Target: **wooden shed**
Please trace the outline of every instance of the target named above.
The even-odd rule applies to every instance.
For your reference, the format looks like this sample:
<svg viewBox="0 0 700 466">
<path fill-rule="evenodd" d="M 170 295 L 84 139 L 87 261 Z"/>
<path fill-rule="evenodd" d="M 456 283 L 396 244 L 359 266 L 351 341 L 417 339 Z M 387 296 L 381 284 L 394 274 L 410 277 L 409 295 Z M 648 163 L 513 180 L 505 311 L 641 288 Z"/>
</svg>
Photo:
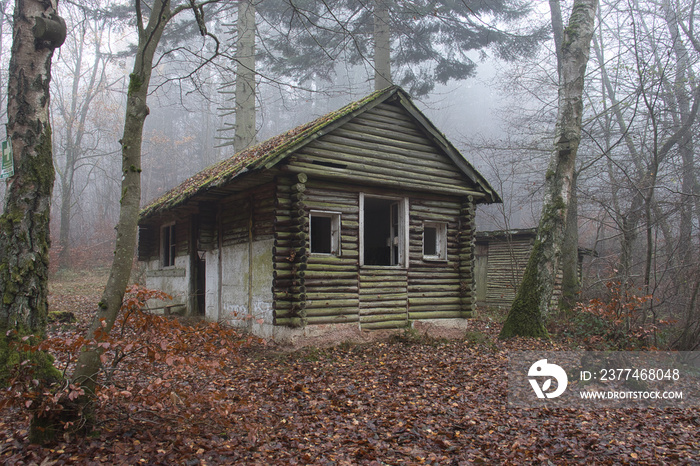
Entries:
<svg viewBox="0 0 700 466">
<path fill-rule="evenodd" d="M 499 308 L 503 309 L 510 308 L 523 277 L 537 233 L 536 227 L 528 229 L 519 229 L 484 231 L 477 231 L 475 239 L 475 293 L 478 306 Z M 593 250 L 578 247 L 578 269 L 579 279 L 583 279 L 582 266 L 584 257 L 596 255 Z M 554 293 L 552 299 L 552 308 L 556 308 L 561 297 L 561 281 L 562 275 L 560 271 L 556 278 Z"/>
<path fill-rule="evenodd" d="M 284 339 L 343 329 L 405 328 L 418 321 L 460 326 L 471 315 L 475 301 L 473 267 L 475 205 L 500 201 L 497 193 L 432 123 L 420 112 L 401 88 L 390 87 L 238 154 L 200 172 L 142 209 L 139 225 L 139 258 L 145 269 L 147 286 L 169 292 L 183 312 L 250 328 L 256 335 Z"/>
</svg>

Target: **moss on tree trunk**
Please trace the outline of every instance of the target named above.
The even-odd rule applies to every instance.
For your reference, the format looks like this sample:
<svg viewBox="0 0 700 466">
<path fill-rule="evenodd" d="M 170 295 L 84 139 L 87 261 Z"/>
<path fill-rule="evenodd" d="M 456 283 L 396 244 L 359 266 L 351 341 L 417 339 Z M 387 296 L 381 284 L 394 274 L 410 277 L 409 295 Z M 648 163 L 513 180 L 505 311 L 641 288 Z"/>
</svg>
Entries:
<svg viewBox="0 0 700 466">
<path fill-rule="evenodd" d="M 13 38 L 8 79 L 7 135 L 12 142 L 14 175 L 8 179 L 3 213 L 0 217 L 0 287 L 2 294 L 0 305 L 0 381 L 6 383 L 14 367 L 27 359 L 36 367 L 33 378 L 48 383 L 60 375 L 52 366 L 53 359 L 45 353 L 25 351 L 23 337 L 34 335 L 32 342 L 44 337 L 48 314 L 48 281 L 50 234 L 49 230 L 50 208 L 54 177 L 51 131 L 49 113 L 49 88 L 53 50 L 61 44 L 65 34 L 65 24 L 56 15 L 56 1 L 33 1 L 15 2 L 13 22 Z M 36 28 L 38 19 L 43 17 L 42 28 Z M 49 25 L 52 32 L 47 35 Z"/>
<path fill-rule="evenodd" d="M 549 338 L 539 307 L 539 300 L 542 284 L 536 265 L 542 253 L 541 243 L 535 242 L 522 282 L 500 334 L 500 338 L 505 339 L 517 336 L 523 336 L 539 338 Z"/>
<path fill-rule="evenodd" d="M 519 290 L 500 335 L 501 339 L 518 335 L 534 337 L 548 336 L 543 322 L 548 313 L 557 274 L 559 270 L 567 215 L 573 192 L 576 156 L 581 136 L 583 105 L 582 99 L 584 80 L 594 28 L 597 0 L 575 0 L 568 26 L 565 30 L 561 49 L 559 98 L 554 150 L 545 175 L 544 201 L 536 240 Z"/>
</svg>

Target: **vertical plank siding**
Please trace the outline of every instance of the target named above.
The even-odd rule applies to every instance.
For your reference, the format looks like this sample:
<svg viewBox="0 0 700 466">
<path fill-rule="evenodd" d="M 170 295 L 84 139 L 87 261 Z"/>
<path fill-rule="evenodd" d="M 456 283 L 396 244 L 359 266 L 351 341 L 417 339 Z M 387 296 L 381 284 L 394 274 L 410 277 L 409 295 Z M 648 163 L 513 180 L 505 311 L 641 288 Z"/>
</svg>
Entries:
<svg viewBox="0 0 700 466">
<path fill-rule="evenodd" d="M 485 282 L 478 285 L 483 297 L 476 303 L 481 306 L 488 306 L 504 309 L 510 307 L 514 299 L 523 276 L 534 242 L 536 230 L 512 230 L 510 231 L 486 232 L 479 235 L 476 240 L 479 250 L 478 262 L 480 267 L 479 275 Z M 554 292 L 551 304 L 553 308 L 557 307 L 561 292 L 561 284 L 562 274 L 560 269 L 556 277 Z"/>
</svg>

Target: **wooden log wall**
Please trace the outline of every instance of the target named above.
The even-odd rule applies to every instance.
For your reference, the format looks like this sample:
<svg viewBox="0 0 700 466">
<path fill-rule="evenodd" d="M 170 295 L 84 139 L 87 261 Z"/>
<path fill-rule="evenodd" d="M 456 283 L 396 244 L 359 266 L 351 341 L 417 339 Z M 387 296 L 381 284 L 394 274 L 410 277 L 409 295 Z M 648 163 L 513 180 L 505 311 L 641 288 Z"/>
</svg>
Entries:
<svg viewBox="0 0 700 466">
<path fill-rule="evenodd" d="M 356 322 L 359 320 L 358 311 L 360 303 L 358 279 L 359 248 L 358 244 L 359 232 L 359 212 L 358 193 L 343 186 L 317 181 L 309 181 L 306 200 L 309 211 L 313 210 L 339 213 L 341 222 L 340 241 L 340 255 L 322 254 L 314 254 L 309 256 L 306 278 L 307 301 L 306 312 L 308 324 L 315 324 Z"/>
<path fill-rule="evenodd" d="M 212 202 L 201 202 L 199 206 L 199 235 L 197 249 L 210 251 L 216 248 L 218 244 L 217 215 L 218 208 L 216 203 Z"/>
<path fill-rule="evenodd" d="M 433 192 L 439 191 L 455 194 L 469 195 L 475 189 L 461 170 L 444 154 L 437 149 L 433 143 L 420 129 L 404 109 L 389 103 L 383 103 L 357 117 L 348 123 L 302 148 L 289 158 L 291 170 L 304 172 L 310 177 L 326 178 L 331 177 L 346 180 L 350 183 L 368 182 L 394 189 L 415 189 Z"/>
<path fill-rule="evenodd" d="M 273 284 L 272 289 L 274 300 L 273 304 L 275 325 L 284 325 L 294 327 L 301 327 L 307 324 L 306 297 L 306 289 L 305 280 L 308 258 L 308 217 L 306 201 L 306 186 L 307 176 L 300 172 L 295 178 L 289 177 L 280 177 L 277 181 L 277 192 L 275 200 L 273 267 Z"/>
<path fill-rule="evenodd" d="M 461 318 L 461 303 L 459 294 L 460 272 L 458 267 L 460 255 L 459 228 L 460 201 L 449 198 L 411 198 L 409 203 L 410 211 L 410 262 L 408 278 L 409 310 L 409 319 Z M 447 227 L 447 255 L 446 260 L 427 261 L 423 259 L 423 234 L 424 222 L 446 223 Z"/>
<path fill-rule="evenodd" d="M 401 107 L 385 102 L 357 116 L 353 120 L 309 143 L 288 157 L 278 181 L 275 221 L 274 282 L 275 324 L 292 326 L 359 321 L 362 328 L 389 328 L 404 327 L 413 319 L 468 317 L 474 300 L 472 264 L 473 250 L 474 187 L 464 173 L 433 142 Z M 359 266 L 359 192 L 369 195 L 409 196 L 409 268 Z M 310 210 L 341 213 L 341 252 L 339 256 L 308 254 L 308 215 Z M 445 223 L 447 227 L 447 258 L 443 261 L 427 261 L 423 259 L 423 225 L 424 221 Z M 297 173 L 303 180 L 294 178 Z"/>
<path fill-rule="evenodd" d="M 473 198 L 470 196 L 462 200 L 460 211 L 459 252 L 459 270 L 460 280 L 459 289 L 461 309 L 461 317 L 466 318 L 472 316 L 476 301 L 475 272 L 474 268 L 475 260 L 474 254 L 475 250 L 474 239 L 476 232 L 475 218 L 476 216 L 476 206 Z"/>
<path fill-rule="evenodd" d="M 158 225 L 152 224 L 148 224 L 146 225 L 140 225 L 138 233 L 138 250 L 137 255 L 139 261 L 148 261 L 156 259 L 159 257 L 159 242 L 160 244 L 159 235 L 160 229 Z"/>
<path fill-rule="evenodd" d="M 251 238 L 250 234 L 251 222 L 251 210 L 252 208 L 252 241 L 267 239 L 273 237 L 275 213 L 275 183 L 269 183 L 248 191 L 231 195 L 221 201 L 221 217 L 220 222 L 223 235 L 223 247 L 249 242 Z M 214 235 L 209 232 L 200 239 L 215 246 Z"/>
</svg>

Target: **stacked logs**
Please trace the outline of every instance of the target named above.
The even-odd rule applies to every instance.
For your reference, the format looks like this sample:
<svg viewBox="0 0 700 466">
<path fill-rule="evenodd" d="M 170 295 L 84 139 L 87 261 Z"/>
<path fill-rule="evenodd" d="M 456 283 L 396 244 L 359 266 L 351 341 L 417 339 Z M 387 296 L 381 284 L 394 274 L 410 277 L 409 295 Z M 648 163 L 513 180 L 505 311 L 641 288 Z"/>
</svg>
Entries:
<svg viewBox="0 0 700 466">
<path fill-rule="evenodd" d="M 475 225 L 475 205 L 472 196 L 467 196 L 462 203 L 460 213 L 459 255 L 460 294 L 461 312 L 463 318 L 472 317 L 472 311 L 474 307 L 476 299 L 474 285 L 474 245 L 473 241 L 476 228 Z"/>
<path fill-rule="evenodd" d="M 278 196 L 278 211 L 276 218 L 274 260 L 274 277 L 273 292 L 275 296 L 275 325 L 286 325 L 292 327 L 302 327 L 306 325 L 306 297 L 305 276 L 308 259 L 308 249 L 309 223 L 305 192 L 306 188 L 307 176 L 303 173 L 297 173 L 296 182 L 286 186 L 281 181 L 279 185 L 280 192 Z M 282 208 L 288 206 L 289 210 Z"/>
</svg>

